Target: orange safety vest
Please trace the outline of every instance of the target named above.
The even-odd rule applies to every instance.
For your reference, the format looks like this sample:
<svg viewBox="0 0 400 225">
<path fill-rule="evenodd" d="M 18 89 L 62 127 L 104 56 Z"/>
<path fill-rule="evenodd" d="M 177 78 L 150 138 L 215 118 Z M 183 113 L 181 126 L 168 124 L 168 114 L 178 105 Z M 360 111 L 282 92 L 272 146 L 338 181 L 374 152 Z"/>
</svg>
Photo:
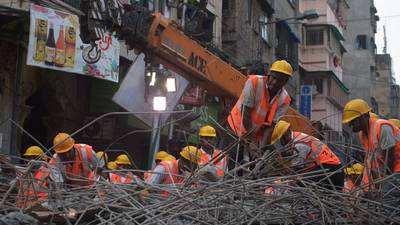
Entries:
<svg viewBox="0 0 400 225">
<path fill-rule="evenodd" d="M 90 167 L 93 159 L 93 153 L 92 146 L 84 144 L 75 144 L 74 147 L 76 155 L 75 156 L 75 161 L 71 164 L 63 165 L 56 153 L 50 162 L 51 164 L 61 168 L 65 172 L 67 176 L 74 179 L 70 180 L 67 180 L 69 184 L 73 185 L 84 186 L 88 186 L 93 184 L 94 173 Z M 86 181 L 82 179 L 89 179 Z"/>
<path fill-rule="evenodd" d="M 224 176 L 225 171 L 224 170 L 226 167 L 227 160 L 227 156 L 224 156 L 221 160 L 217 161 L 221 155 L 221 151 L 216 149 L 214 149 L 212 157 L 207 153 L 203 150 L 202 151 L 200 163 L 200 165 L 204 165 L 208 163 L 214 158 L 213 162 L 210 164 L 214 164 L 218 169 L 217 170 L 217 176 L 220 177 Z"/>
<path fill-rule="evenodd" d="M 293 132 L 295 140 L 293 142 L 294 144 L 298 143 L 302 143 L 307 145 L 311 147 L 312 151 L 308 154 L 305 160 L 305 161 L 314 162 L 309 164 L 307 169 L 305 171 L 309 171 L 315 168 L 319 165 L 325 164 L 334 165 L 339 165 L 341 164 L 340 160 L 329 148 L 329 147 L 318 139 L 312 136 L 299 132 Z"/>
<path fill-rule="evenodd" d="M 267 76 L 250 75 L 247 82 L 251 82 L 253 90 L 255 96 L 254 103 L 254 107 L 252 110 L 250 115 L 255 134 L 255 136 L 259 141 L 263 135 L 263 131 L 259 129 L 262 125 L 270 126 L 275 118 L 277 110 L 290 104 L 291 99 L 287 92 L 284 88 L 282 88 L 278 97 L 277 95 L 270 106 L 270 97 L 268 92 L 267 83 Z M 238 136 L 242 136 L 247 132 L 243 124 L 242 113 L 243 91 L 239 99 L 233 108 L 228 118 L 228 122 L 231 128 Z"/>
<path fill-rule="evenodd" d="M 124 175 L 120 175 L 115 173 L 110 173 L 110 182 L 116 184 L 128 184 L 133 183 L 132 175 L 129 174 L 125 176 Z"/>
<path fill-rule="evenodd" d="M 387 120 L 370 118 L 369 127 L 369 138 L 361 132 L 359 133 L 359 137 L 362 145 L 366 153 L 364 160 L 364 170 L 362 182 L 363 185 L 369 186 L 369 178 L 372 178 L 372 171 L 377 173 L 378 177 L 377 179 L 384 177 L 386 172 L 385 167 L 385 152 L 377 146 L 380 146 L 381 126 L 384 125 L 389 125 L 393 129 L 393 133 L 396 138 L 399 134 L 399 128 L 395 126 Z M 391 168 L 393 173 L 400 173 L 400 140 L 395 144 L 394 155 L 388 157 L 394 157 L 394 161 L 393 168 Z"/>
<path fill-rule="evenodd" d="M 19 188 L 18 195 L 16 203 L 16 206 L 20 208 L 24 208 L 24 207 L 28 208 L 34 205 L 35 204 L 40 204 L 40 203 L 48 200 L 48 186 L 45 180 L 49 175 L 50 173 L 50 169 L 42 167 L 41 167 L 37 173 L 35 175 L 33 181 L 21 181 L 19 183 Z M 29 182 L 29 186 L 28 184 L 27 186 L 25 182 Z"/>
<path fill-rule="evenodd" d="M 166 176 L 164 180 L 163 184 L 169 184 L 180 183 L 184 180 L 182 178 L 178 176 L 179 173 L 178 160 L 171 160 L 173 161 L 168 161 L 160 162 L 160 165 L 164 166 L 165 170 Z"/>
</svg>

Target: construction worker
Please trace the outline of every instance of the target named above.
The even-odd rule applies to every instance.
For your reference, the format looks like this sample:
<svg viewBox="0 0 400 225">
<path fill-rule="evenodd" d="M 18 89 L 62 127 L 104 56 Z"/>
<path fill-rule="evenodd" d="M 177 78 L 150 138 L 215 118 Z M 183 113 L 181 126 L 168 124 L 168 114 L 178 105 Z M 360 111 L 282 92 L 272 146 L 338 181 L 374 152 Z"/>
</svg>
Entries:
<svg viewBox="0 0 400 225">
<path fill-rule="evenodd" d="M 192 146 L 185 146 L 180 153 L 180 159 L 176 160 L 168 161 L 163 161 L 153 169 L 152 173 L 147 177 L 146 182 L 152 184 L 174 184 L 181 183 L 184 179 L 184 177 L 188 175 L 197 169 L 199 164 L 201 160 L 201 153 L 196 147 Z"/>
<path fill-rule="evenodd" d="M 227 167 L 227 156 L 221 151 L 215 148 L 216 136 L 216 130 L 211 126 L 207 125 L 202 127 L 201 127 L 198 134 L 199 135 L 200 143 L 200 147 L 199 149 L 201 153 L 201 158 L 200 165 L 212 165 L 216 167 L 217 167 L 216 174 L 219 177 L 223 177 Z"/>
<path fill-rule="evenodd" d="M 399 119 L 391 118 L 393 119 L 389 119 L 389 123 L 390 122 L 396 126 L 396 127 L 400 128 L 400 120 Z"/>
<path fill-rule="evenodd" d="M 169 156 L 170 154 L 165 151 L 161 151 L 163 150 L 159 151 L 155 154 L 155 161 L 156 165 L 160 163 L 162 161 L 163 161 L 164 158 Z"/>
<path fill-rule="evenodd" d="M 273 63 L 271 67 L 269 76 L 253 75 L 249 75 L 247 81 L 238 101 L 232 110 L 228 118 L 228 122 L 232 130 L 239 136 L 247 135 L 251 138 L 261 142 L 261 146 L 264 146 L 269 143 L 270 137 L 275 124 L 287 111 L 290 105 L 291 99 L 284 87 L 293 74 L 292 66 L 286 60 L 280 60 Z"/>
<path fill-rule="evenodd" d="M 124 170 L 131 169 L 132 164 L 127 154 L 120 154 L 120 156 L 119 154 L 114 162 L 117 164 L 117 169 L 120 170 Z"/>
<path fill-rule="evenodd" d="M 176 159 L 174 156 L 170 155 L 167 156 L 162 159 L 162 162 L 169 161 L 177 160 Z"/>
<path fill-rule="evenodd" d="M 25 152 L 23 155 L 25 159 L 29 160 L 27 161 L 36 160 L 40 160 L 47 161 L 47 157 L 41 148 L 37 146 L 30 146 Z"/>
<path fill-rule="evenodd" d="M 357 163 L 349 167 L 344 169 L 344 173 L 346 174 L 346 179 L 345 179 L 343 191 L 346 192 L 352 192 L 356 190 L 361 185 L 362 175 L 364 168 L 363 164 Z"/>
<path fill-rule="evenodd" d="M 400 171 L 400 143 L 399 128 L 387 120 L 371 118 L 370 114 L 371 109 L 367 102 L 361 99 L 353 99 L 346 104 L 344 108 L 342 124 L 347 124 L 351 127 L 352 131 L 359 134 L 360 141 L 365 151 L 364 166 L 362 185 L 367 187 L 363 190 L 372 190 L 380 188 L 376 183 L 377 180 L 392 174 L 398 174 Z M 386 182 L 387 184 L 400 182 L 395 179 L 391 182 Z"/>
<path fill-rule="evenodd" d="M 94 179 L 94 170 L 99 167 L 99 163 L 95 153 L 90 145 L 84 144 L 75 144 L 75 140 L 66 133 L 58 133 L 53 140 L 54 149 L 56 153 L 51 160 L 50 164 L 60 169 L 66 180 L 66 184 L 74 186 L 87 186 L 92 184 Z"/>
<path fill-rule="evenodd" d="M 116 170 L 118 166 L 115 161 L 111 161 L 107 163 L 107 168 L 110 170 Z"/>
<path fill-rule="evenodd" d="M 306 179 L 317 183 L 321 182 L 321 185 L 326 188 L 339 190 L 341 191 L 343 187 L 344 177 L 343 171 L 340 168 L 341 164 L 340 160 L 332 151 L 328 146 L 315 137 L 299 132 L 292 131 L 288 122 L 281 120 L 275 125 L 271 139 L 271 144 L 273 144 L 277 150 L 281 151 L 286 155 L 292 157 L 291 165 L 293 169 L 297 171 L 301 170 L 307 172 L 324 169 L 329 176 L 327 180 L 325 175 L 311 177 Z"/>
<path fill-rule="evenodd" d="M 176 158 L 165 151 L 161 151 L 163 150 L 159 151 L 155 154 L 155 165 L 150 171 L 154 169 L 159 163 L 163 161 L 167 161 L 176 160 Z M 150 174 L 149 172 L 145 172 L 143 176 L 145 181 Z"/>
<path fill-rule="evenodd" d="M 116 163 L 118 172 L 113 173 L 111 177 L 110 176 L 110 181 L 113 183 L 133 183 L 135 180 L 136 182 L 140 179 L 130 171 L 124 172 L 127 170 L 131 169 L 132 163 L 127 154 L 120 154 L 116 159 L 114 162 Z"/>
<path fill-rule="evenodd" d="M 108 155 L 103 151 L 99 151 L 97 152 L 96 153 L 96 157 L 98 158 L 99 162 L 99 166 L 100 168 L 104 168 L 108 163 Z"/>
<path fill-rule="evenodd" d="M 50 171 L 46 166 L 39 163 L 36 163 L 31 166 L 30 174 L 33 176 L 26 179 L 19 180 L 19 186 L 17 198 L 16 203 L 17 207 L 24 208 L 28 208 L 36 204 L 42 204 L 48 200 L 48 182 Z M 23 155 L 29 162 L 32 160 L 46 160 L 45 155 L 43 151 L 40 147 L 36 146 L 30 146 Z"/>
</svg>

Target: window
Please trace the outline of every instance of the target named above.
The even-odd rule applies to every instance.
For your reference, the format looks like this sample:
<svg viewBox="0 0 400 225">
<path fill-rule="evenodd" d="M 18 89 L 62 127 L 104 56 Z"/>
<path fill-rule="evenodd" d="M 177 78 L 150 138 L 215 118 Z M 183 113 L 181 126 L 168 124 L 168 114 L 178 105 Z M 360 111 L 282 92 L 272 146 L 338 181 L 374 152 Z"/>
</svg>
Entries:
<svg viewBox="0 0 400 225">
<path fill-rule="evenodd" d="M 324 43 L 324 29 L 322 28 L 318 28 L 320 29 L 307 29 L 306 32 L 306 45 L 308 46 L 319 45 L 323 45 Z"/>
<path fill-rule="evenodd" d="M 380 74 L 381 73 L 377 72 L 375 74 L 375 80 L 377 80 L 378 82 L 380 75 Z"/>
<path fill-rule="evenodd" d="M 268 43 L 269 43 L 269 32 L 270 34 L 269 27 L 270 27 L 268 23 L 269 21 L 268 17 L 264 15 L 261 15 L 259 18 L 260 32 L 261 38 Z"/>
<path fill-rule="evenodd" d="M 367 49 L 367 36 L 365 35 L 358 35 L 356 38 L 356 48 L 359 49 Z"/>
<path fill-rule="evenodd" d="M 313 79 L 313 84 L 315 87 L 317 92 L 323 94 L 323 79 L 315 79 L 314 81 Z"/>
</svg>

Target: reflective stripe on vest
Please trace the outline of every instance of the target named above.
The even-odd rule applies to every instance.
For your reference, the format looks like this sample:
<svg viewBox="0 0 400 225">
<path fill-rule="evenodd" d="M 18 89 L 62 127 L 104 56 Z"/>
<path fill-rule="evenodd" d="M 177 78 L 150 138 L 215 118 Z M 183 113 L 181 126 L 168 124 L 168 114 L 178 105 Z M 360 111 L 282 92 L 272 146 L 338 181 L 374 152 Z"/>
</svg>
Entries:
<svg viewBox="0 0 400 225">
<path fill-rule="evenodd" d="M 309 162 L 315 162 L 308 165 L 307 171 L 308 170 L 314 169 L 317 165 L 327 164 L 332 165 L 340 165 L 340 159 L 329 149 L 330 148 L 318 139 L 312 136 L 299 132 L 293 132 L 294 138 L 294 144 L 298 143 L 302 143 L 307 145 L 312 148 L 312 152 L 308 154 L 307 158 L 305 160 Z"/>
<path fill-rule="evenodd" d="M 248 79 L 251 83 L 251 86 L 255 95 L 254 98 L 254 107 L 251 112 L 252 129 L 255 131 L 255 136 L 259 139 L 261 139 L 263 135 L 262 131 L 258 130 L 258 128 L 265 124 L 266 125 L 271 125 L 276 116 L 277 109 L 289 104 L 291 99 L 285 89 L 283 87 L 270 105 L 270 99 L 269 94 L 267 88 L 267 76 L 250 75 Z M 247 131 L 243 124 L 242 111 L 243 103 L 243 92 L 239 99 L 233 108 L 228 118 L 228 122 L 232 130 L 239 136 L 244 135 Z"/>
<path fill-rule="evenodd" d="M 366 152 L 364 163 L 363 185 L 371 186 L 367 188 L 376 188 L 370 185 L 370 178 L 373 178 L 372 172 L 378 176 L 377 179 L 384 177 L 386 173 L 385 164 L 386 164 L 385 157 L 386 159 L 385 151 L 384 151 L 376 146 L 380 146 L 381 129 L 382 125 L 388 125 L 392 128 L 394 137 L 399 137 L 399 128 L 395 126 L 388 121 L 383 119 L 378 119 L 370 118 L 369 127 L 369 137 L 367 137 L 361 132 L 359 133 L 359 137 L 364 149 Z M 393 168 L 389 168 L 396 173 L 400 172 L 400 137 L 398 143 L 396 143 L 393 156 L 387 156 L 390 157 L 394 157 Z M 372 185 L 375 182 L 371 182 Z"/>
<path fill-rule="evenodd" d="M 227 156 L 224 154 L 225 155 L 222 159 L 218 160 L 219 159 L 221 155 L 221 151 L 214 149 L 212 158 L 208 153 L 206 153 L 203 149 L 202 152 L 200 165 L 204 165 L 208 163 L 213 159 L 214 159 L 212 163 L 210 163 L 214 165 L 218 168 L 217 171 L 217 176 L 221 177 L 224 176 L 225 171 L 226 167 L 227 160 Z"/>
</svg>

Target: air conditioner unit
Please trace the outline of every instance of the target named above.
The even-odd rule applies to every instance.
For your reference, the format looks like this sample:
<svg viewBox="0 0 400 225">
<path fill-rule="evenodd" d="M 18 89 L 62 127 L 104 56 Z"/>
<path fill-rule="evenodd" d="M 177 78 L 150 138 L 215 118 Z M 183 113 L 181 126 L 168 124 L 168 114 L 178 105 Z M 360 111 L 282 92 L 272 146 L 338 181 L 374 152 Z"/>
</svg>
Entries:
<svg viewBox="0 0 400 225">
<path fill-rule="evenodd" d="M 115 126 L 116 122 L 114 118 L 102 118 L 84 129 L 82 132 L 82 138 L 95 139 L 108 140 L 112 140 L 114 136 Z M 87 124 L 94 120 L 97 117 L 86 117 L 84 121 L 86 122 L 83 124 Z"/>
</svg>

